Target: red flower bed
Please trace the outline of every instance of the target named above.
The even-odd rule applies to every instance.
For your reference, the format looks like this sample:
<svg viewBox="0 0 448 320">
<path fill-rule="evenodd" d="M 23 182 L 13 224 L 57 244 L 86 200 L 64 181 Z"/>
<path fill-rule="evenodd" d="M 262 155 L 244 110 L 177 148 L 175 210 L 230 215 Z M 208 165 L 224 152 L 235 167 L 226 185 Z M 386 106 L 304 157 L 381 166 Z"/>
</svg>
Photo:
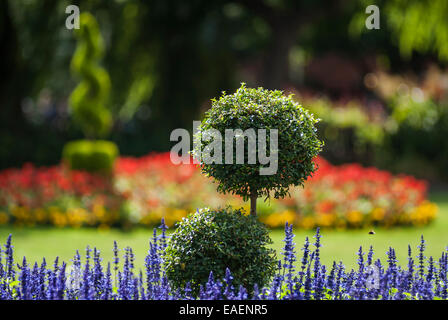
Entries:
<svg viewBox="0 0 448 320">
<path fill-rule="evenodd" d="M 388 226 L 398 224 L 423 224 L 429 222 L 436 216 L 436 207 L 426 201 L 427 182 L 405 175 L 392 175 L 391 173 L 373 168 L 365 168 L 357 164 L 349 164 L 338 166 L 333 166 L 322 158 L 317 158 L 319 170 L 308 180 L 304 189 L 293 189 L 291 198 L 282 201 L 296 213 L 299 213 L 300 219 L 294 219 L 305 227 L 312 227 L 316 225 L 331 226 L 350 226 L 354 227 L 372 224 L 382 224 Z"/>
<path fill-rule="evenodd" d="M 36 168 L 29 164 L 20 169 L 8 169 L 0 172 L 0 223 L 35 224 L 35 223 L 78 226 L 85 225 L 102 226 L 158 223 L 163 216 L 171 225 L 196 208 L 206 206 L 215 207 L 228 205 L 248 207 L 239 197 L 218 194 L 213 183 L 201 174 L 196 165 L 172 165 L 169 153 L 154 153 L 140 158 L 122 157 L 117 161 L 113 176 L 104 176 L 77 171 L 66 170 L 63 165 L 45 168 Z M 306 183 L 305 188 L 291 188 L 291 197 L 281 200 L 271 200 L 268 204 L 259 199 L 260 219 L 272 227 L 282 226 L 286 220 L 308 229 L 319 225 L 325 227 L 356 227 L 377 224 L 389 226 L 403 224 L 426 224 L 435 217 L 436 206 L 426 201 L 427 182 L 404 175 L 395 175 L 373 168 L 365 168 L 357 164 L 334 166 L 322 158 L 317 158 L 319 169 Z"/>
</svg>

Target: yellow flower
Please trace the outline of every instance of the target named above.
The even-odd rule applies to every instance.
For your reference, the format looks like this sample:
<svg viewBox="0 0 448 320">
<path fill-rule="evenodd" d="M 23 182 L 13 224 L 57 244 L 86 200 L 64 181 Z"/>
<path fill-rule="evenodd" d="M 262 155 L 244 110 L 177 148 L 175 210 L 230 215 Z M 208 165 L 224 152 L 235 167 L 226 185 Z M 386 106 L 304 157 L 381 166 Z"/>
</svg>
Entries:
<svg viewBox="0 0 448 320">
<path fill-rule="evenodd" d="M 372 214 L 372 219 L 376 221 L 379 221 L 383 219 L 385 215 L 385 209 L 383 208 L 374 208 L 372 211 L 371 216 Z"/>
<path fill-rule="evenodd" d="M 33 213 L 36 222 L 42 223 L 45 222 L 47 216 L 46 212 L 43 208 L 39 208 L 34 210 L 34 215 Z"/>
<path fill-rule="evenodd" d="M 438 208 L 435 204 L 428 201 L 424 201 L 424 202 L 412 210 L 410 214 L 410 219 L 414 225 L 423 225 L 431 221 L 436 217 L 438 212 Z"/>
<path fill-rule="evenodd" d="M 140 220 L 140 223 L 144 225 L 150 225 L 151 223 L 150 215 L 152 214 L 149 213 L 144 215 L 143 216 Z"/>
<path fill-rule="evenodd" d="M 62 212 L 53 210 L 51 213 L 51 219 L 54 225 L 58 227 L 63 227 L 67 225 L 67 219 L 66 215 Z"/>
<path fill-rule="evenodd" d="M 16 206 L 11 209 L 12 214 L 15 218 L 17 220 L 21 221 L 25 221 L 27 217 L 27 213 L 25 208 L 23 207 L 18 207 Z"/>
<path fill-rule="evenodd" d="M 356 225 L 361 223 L 363 217 L 361 212 L 357 211 L 350 211 L 347 215 L 347 219 L 351 224 L 355 224 Z"/>
<path fill-rule="evenodd" d="M 269 216 L 263 218 L 262 221 L 263 222 L 270 227 L 274 228 L 284 226 L 286 222 L 292 223 L 294 221 L 295 217 L 295 212 L 290 210 L 284 210 L 286 211 L 278 212 L 268 215 Z"/>
<path fill-rule="evenodd" d="M 301 221 L 301 226 L 306 229 L 310 229 L 314 228 L 315 224 L 313 217 L 309 216 L 305 216 Z"/>
<path fill-rule="evenodd" d="M 9 220 L 9 216 L 4 212 L 0 212 L 0 224 L 4 224 L 8 223 Z"/>
<path fill-rule="evenodd" d="M 334 223 L 335 219 L 335 215 L 330 213 L 319 213 L 321 214 L 317 214 L 316 221 L 317 225 L 324 227 L 331 227 Z"/>
<path fill-rule="evenodd" d="M 77 228 L 81 227 L 83 224 L 87 222 L 88 218 L 88 213 L 85 209 L 81 208 L 71 208 L 65 213 L 68 225 Z"/>
<path fill-rule="evenodd" d="M 103 205 L 98 203 L 95 203 L 93 206 L 92 211 L 96 218 L 99 220 L 103 219 L 106 215 L 106 211 Z"/>
</svg>

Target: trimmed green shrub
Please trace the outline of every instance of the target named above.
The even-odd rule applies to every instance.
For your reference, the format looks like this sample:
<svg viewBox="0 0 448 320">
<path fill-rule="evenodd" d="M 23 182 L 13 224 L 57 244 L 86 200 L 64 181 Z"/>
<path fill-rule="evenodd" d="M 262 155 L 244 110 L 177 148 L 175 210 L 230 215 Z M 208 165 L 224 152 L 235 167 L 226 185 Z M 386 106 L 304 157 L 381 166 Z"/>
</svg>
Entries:
<svg viewBox="0 0 448 320">
<path fill-rule="evenodd" d="M 89 138 L 95 138 L 102 137 L 108 134 L 112 125 L 112 115 L 106 106 L 110 89 L 110 80 L 107 71 L 100 66 L 99 62 L 103 54 L 104 48 L 103 40 L 96 19 L 89 12 L 85 12 L 80 15 L 80 28 L 74 31 L 77 39 L 77 47 L 71 62 L 72 72 L 80 77 L 81 81 L 71 94 L 69 101 L 73 118 L 82 130 L 85 136 Z M 67 143 L 64 147 L 63 158 L 68 164 L 71 169 L 83 170 L 108 173 L 112 171 L 115 160 L 119 153 L 116 145 L 111 142 L 100 140 L 80 140 Z"/>
<path fill-rule="evenodd" d="M 92 171 L 93 172 L 111 172 L 113 169 L 115 160 L 119 153 L 117 146 L 112 142 L 100 140 L 80 140 L 67 143 L 64 147 L 63 154 L 63 158 L 71 169 Z"/>
<path fill-rule="evenodd" d="M 318 139 L 315 125 L 319 120 L 292 99 L 292 95 L 286 96 L 279 90 L 272 91 L 261 88 L 254 89 L 245 87 L 244 83 L 234 94 L 227 95 L 224 93 L 218 100 L 212 99 L 212 108 L 206 112 L 205 116 L 199 128 L 199 135 L 208 130 L 214 129 L 219 131 L 224 138 L 226 129 L 240 129 L 244 131 L 248 129 L 266 129 L 267 133 L 266 137 L 269 141 L 269 129 L 278 129 L 278 160 L 278 171 L 272 175 L 260 175 L 261 164 L 257 156 L 256 164 L 248 164 L 246 160 L 244 164 L 236 164 L 236 137 L 234 137 L 233 150 L 233 164 L 211 164 L 201 163 L 202 173 L 212 177 L 218 182 L 218 191 L 223 193 L 230 192 L 241 196 L 246 200 L 250 198 L 251 202 L 251 214 L 256 215 L 256 201 L 258 197 L 269 197 L 282 198 L 288 195 L 288 190 L 290 186 L 302 185 L 309 176 L 317 169 L 313 160 L 322 149 L 323 142 Z M 207 142 L 202 141 L 201 154 L 214 140 Z M 245 148 L 245 160 L 248 154 L 247 148 Z M 192 152 L 198 158 L 197 149 Z M 249 143 L 246 135 L 245 146 Z M 271 143 L 267 141 L 267 151 Z"/>
<path fill-rule="evenodd" d="M 217 210 L 201 209 L 185 218 L 179 223 L 178 227 L 171 237 L 167 246 L 165 259 L 167 276 L 175 288 L 182 288 L 189 282 L 193 291 L 197 293 L 200 285 L 207 282 L 210 272 L 213 271 L 215 279 L 221 279 L 225 276 L 226 268 L 230 268 L 233 278 L 233 285 L 237 290 L 241 284 L 246 288 L 253 288 L 255 283 L 261 287 L 266 284 L 274 274 L 277 262 L 274 250 L 266 246 L 272 243 L 267 228 L 253 216 L 244 214 L 242 210 L 233 210 L 229 208 Z"/>
<path fill-rule="evenodd" d="M 74 31 L 77 39 L 77 48 L 71 62 L 71 68 L 72 72 L 80 77 L 81 81 L 73 91 L 69 100 L 74 119 L 87 137 L 94 138 L 105 136 L 110 130 L 112 123 L 112 117 L 110 112 L 106 107 L 110 89 L 110 80 L 109 75 L 106 70 L 99 65 L 104 50 L 103 40 L 96 20 L 89 12 L 85 12 L 80 15 L 80 28 Z"/>
</svg>

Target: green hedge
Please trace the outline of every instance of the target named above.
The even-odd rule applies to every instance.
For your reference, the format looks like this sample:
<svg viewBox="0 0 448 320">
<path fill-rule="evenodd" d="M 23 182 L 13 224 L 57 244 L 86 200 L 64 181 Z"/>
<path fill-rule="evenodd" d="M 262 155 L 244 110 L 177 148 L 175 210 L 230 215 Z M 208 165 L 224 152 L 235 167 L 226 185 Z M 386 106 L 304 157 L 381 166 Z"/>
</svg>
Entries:
<svg viewBox="0 0 448 320">
<path fill-rule="evenodd" d="M 118 148 L 115 143 L 109 141 L 99 140 L 80 140 L 76 141 L 73 141 L 66 144 L 63 151 L 63 159 L 68 164 L 71 169 L 81 170 L 85 170 L 93 172 L 111 172 L 114 166 L 115 160 L 119 154 Z"/>
</svg>

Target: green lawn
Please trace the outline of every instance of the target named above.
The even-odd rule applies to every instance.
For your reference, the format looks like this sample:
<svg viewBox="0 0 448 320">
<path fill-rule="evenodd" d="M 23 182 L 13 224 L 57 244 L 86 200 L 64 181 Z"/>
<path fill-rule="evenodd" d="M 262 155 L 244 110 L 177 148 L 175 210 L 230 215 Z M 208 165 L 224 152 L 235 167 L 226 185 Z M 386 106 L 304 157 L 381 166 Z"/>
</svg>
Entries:
<svg viewBox="0 0 448 320">
<path fill-rule="evenodd" d="M 322 235 L 322 259 L 325 264 L 330 265 L 333 260 L 342 260 L 347 267 L 355 267 L 357 258 L 356 253 L 361 244 L 366 251 L 372 244 L 376 253 L 376 258 L 386 259 L 386 251 L 390 245 L 396 249 L 399 262 L 406 263 L 407 245 L 410 243 L 415 253 L 422 233 L 427 241 L 427 252 L 426 256 L 433 255 L 438 258 L 440 254 L 448 245 L 448 193 L 440 193 L 431 195 L 431 200 L 436 202 L 439 206 L 439 215 L 433 224 L 419 228 L 376 229 L 376 235 L 369 235 L 367 230 L 357 230 L 343 231 L 323 230 Z M 136 254 L 136 264 L 142 265 L 148 248 L 148 241 L 152 234 L 152 230 L 146 230 L 142 229 L 131 232 L 122 232 L 117 230 L 101 231 L 88 229 L 21 228 L 1 227 L 0 232 L 1 243 L 11 233 L 13 237 L 13 243 L 17 259 L 21 260 L 24 254 L 29 262 L 41 261 L 42 257 L 46 257 L 47 261 L 52 261 L 57 256 L 67 262 L 71 259 L 77 248 L 83 250 L 88 245 L 95 246 L 100 250 L 105 261 L 111 261 L 113 240 L 117 240 L 120 247 L 131 246 Z M 274 246 L 278 251 L 283 246 L 283 230 L 273 230 L 272 235 Z M 307 235 L 312 239 L 313 233 L 301 230 L 295 230 L 297 247 L 301 247 Z"/>
<path fill-rule="evenodd" d="M 389 247 L 394 247 L 400 264 L 406 264 L 407 260 L 408 244 L 410 244 L 414 255 L 418 250 L 417 246 L 420 242 L 421 235 L 423 235 L 427 246 L 425 255 L 428 257 L 431 255 L 438 259 L 443 251 L 448 247 L 448 193 L 439 193 L 431 195 L 431 200 L 437 203 L 439 207 L 439 213 L 437 218 L 432 224 L 422 227 L 401 227 L 389 229 L 375 229 L 375 235 L 368 235 L 369 229 L 344 231 L 328 230 L 323 230 L 321 239 L 323 246 L 321 250 L 323 262 L 329 267 L 334 260 L 338 261 L 342 260 L 347 267 L 355 267 L 357 263 L 357 252 L 360 246 L 363 246 L 363 251 L 367 252 L 370 246 L 373 246 L 375 253 L 374 258 L 386 261 L 387 257 L 386 253 Z M 314 241 L 312 237 L 314 233 L 296 229 L 295 233 L 296 244 L 301 248 L 305 238 L 307 236 Z M 272 231 L 272 237 L 278 250 L 282 245 L 282 231 Z"/>
</svg>

